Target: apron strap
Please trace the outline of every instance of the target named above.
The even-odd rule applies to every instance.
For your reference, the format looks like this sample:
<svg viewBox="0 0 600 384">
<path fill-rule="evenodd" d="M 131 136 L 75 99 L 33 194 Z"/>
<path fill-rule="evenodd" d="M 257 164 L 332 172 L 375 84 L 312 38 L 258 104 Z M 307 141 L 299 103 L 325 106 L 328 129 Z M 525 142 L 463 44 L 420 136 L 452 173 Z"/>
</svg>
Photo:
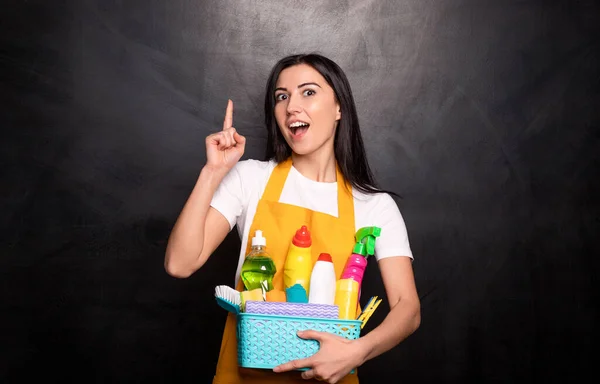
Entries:
<svg viewBox="0 0 600 384">
<path fill-rule="evenodd" d="M 262 198 L 268 201 L 279 202 L 280 197 L 283 190 L 284 185 L 292 165 L 292 160 L 290 156 L 288 159 L 276 165 L 272 172 L 270 176 L 267 184 L 264 191 Z"/>
</svg>

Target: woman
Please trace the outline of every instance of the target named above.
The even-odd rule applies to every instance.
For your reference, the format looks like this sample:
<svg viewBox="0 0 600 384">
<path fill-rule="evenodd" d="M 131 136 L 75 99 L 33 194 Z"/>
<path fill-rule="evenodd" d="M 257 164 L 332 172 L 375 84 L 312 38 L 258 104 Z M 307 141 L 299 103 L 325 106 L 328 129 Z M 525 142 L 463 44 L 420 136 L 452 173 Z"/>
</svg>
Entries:
<svg viewBox="0 0 600 384">
<path fill-rule="evenodd" d="M 415 285 L 412 267 L 412 256 L 403 219 L 393 199 L 376 187 L 365 154 L 352 93 L 345 74 L 333 61 L 316 54 L 286 56 L 275 65 L 268 80 L 265 99 L 265 118 L 268 135 L 266 161 L 249 160 L 239 161 L 244 152 L 245 139 L 233 126 L 233 103 L 228 102 L 222 131 L 210 135 L 206 138 L 207 160 L 192 192 L 173 228 L 166 251 L 165 268 L 172 276 L 185 278 L 201 268 L 236 223 L 242 242 L 236 278 L 237 289 L 242 289 L 239 276 L 244 257 L 251 248 L 247 238 L 258 229 L 262 230 L 277 267 L 277 273 L 274 279 L 275 288 L 283 289 L 282 271 L 289 244 L 296 230 L 306 223 L 311 229 L 313 249 L 326 249 L 333 257 L 336 270 L 340 272 L 352 250 L 356 229 L 367 226 L 381 227 L 381 236 L 376 240 L 376 256 L 391 309 L 382 323 L 366 335 L 353 341 L 331 334 L 308 330 L 300 333 L 298 337 L 319 340 L 320 350 L 309 358 L 283 364 L 272 371 L 238 368 L 234 316 L 230 314 L 227 319 L 214 383 L 270 383 L 318 381 L 333 383 L 359 383 L 356 373 L 349 374 L 354 368 L 394 347 L 416 330 L 420 323 L 420 304 Z M 327 233 L 313 228 L 328 228 Z M 297 368 L 309 368 L 300 374 Z M 284 234 L 270 237 L 269 233 Z"/>
</svg>

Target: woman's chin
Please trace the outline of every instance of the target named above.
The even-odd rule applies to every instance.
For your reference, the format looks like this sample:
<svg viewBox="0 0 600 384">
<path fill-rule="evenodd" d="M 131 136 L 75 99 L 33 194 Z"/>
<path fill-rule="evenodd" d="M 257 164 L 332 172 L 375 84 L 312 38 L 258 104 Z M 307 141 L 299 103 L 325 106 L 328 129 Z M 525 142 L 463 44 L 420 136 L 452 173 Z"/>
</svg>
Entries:
<svg viewBox="0 0 600 384">
<path fill-rule="evenodd" d="M 293 145 L 289 145 L 295 155 L 302 156 L 308 155 L 314 152 L 314 148 L 311 146 L 293 143 Z"/>
</svg>

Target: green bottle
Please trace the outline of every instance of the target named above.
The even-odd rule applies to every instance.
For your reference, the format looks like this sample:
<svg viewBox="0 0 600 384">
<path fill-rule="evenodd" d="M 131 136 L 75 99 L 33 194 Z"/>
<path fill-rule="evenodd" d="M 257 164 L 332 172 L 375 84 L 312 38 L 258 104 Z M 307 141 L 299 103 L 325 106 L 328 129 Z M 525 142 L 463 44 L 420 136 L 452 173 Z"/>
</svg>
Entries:
<svg viewBox="0 0 600 384">
<path fill-rule="evenodd" d="M 266 281 L 268 287 L 267 291 L 273 290 L 273 285 L 272 281 L 276 271 L 276 267 L 272 258 L 266 250 L 266 240 L 262 235 L 262 230 L 257 230 L 252 240 L 251 252 L 247 255 L 242 266 L 241 273 L 240 275 L 246 290 L 251 290 L 261 288 L 261 282 Z"/>
</svg>

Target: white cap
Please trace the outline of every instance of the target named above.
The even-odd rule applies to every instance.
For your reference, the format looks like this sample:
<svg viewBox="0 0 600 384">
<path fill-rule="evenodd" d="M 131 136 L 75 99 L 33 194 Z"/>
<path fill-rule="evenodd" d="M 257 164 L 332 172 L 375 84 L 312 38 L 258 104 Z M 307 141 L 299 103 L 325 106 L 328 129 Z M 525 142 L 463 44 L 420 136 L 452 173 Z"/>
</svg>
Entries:
<svg viewBox="0 0 600 384">
<path fill-rule="evenodd" d="M 262 231 L 260 230 L 256 230 L 255 235 L 252 239 L 252 246 L 266 246 L 266 240 L 262 235 Z"/>
</svg>

